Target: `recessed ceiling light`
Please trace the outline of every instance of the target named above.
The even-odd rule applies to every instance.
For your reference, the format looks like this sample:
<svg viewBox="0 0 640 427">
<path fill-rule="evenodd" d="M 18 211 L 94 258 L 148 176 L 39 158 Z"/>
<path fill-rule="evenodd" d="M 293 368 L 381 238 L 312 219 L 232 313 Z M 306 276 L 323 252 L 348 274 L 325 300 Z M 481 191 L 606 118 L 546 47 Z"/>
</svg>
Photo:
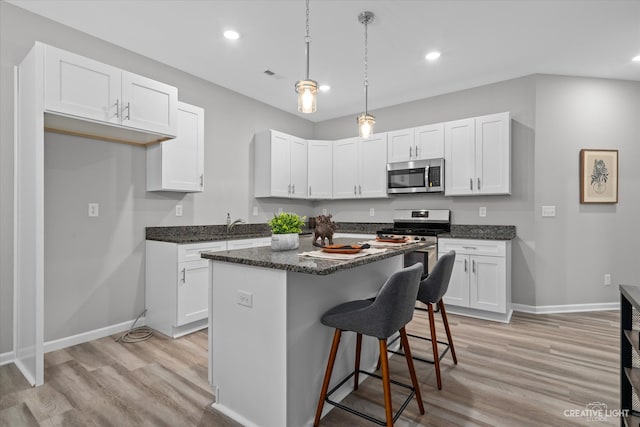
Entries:
<svg viewBox="0 0 640 427">
<path fill-rule="evenodd" d="M 634 57 L 633 56 L 632 61 L 636 62 L 640 62 L 640 55 L 638 55 Z"/>
<path fill-rule="evenodd" d="M 228 30 L 223 33 L 225 38 L 226 38 L 230 40 L 235 40 L 239 39 L 240 35 L 239 33 L 233 30 Z"/>
<path fill-rule="evenodd" d="M 426 59 L 432 61 L 438 59 L 441 55 L 441 53 L 437 51 L 431 51 L 433 52 L 429 52 L 426 56 Z"/>
<path fill-rule="evenodd" d="M 331 89 L 330 85 L 322 84 L 324 85 L 320 85 L 319 88 L 320 91 L 325 92 L 329 91 Z"/>
</svg>

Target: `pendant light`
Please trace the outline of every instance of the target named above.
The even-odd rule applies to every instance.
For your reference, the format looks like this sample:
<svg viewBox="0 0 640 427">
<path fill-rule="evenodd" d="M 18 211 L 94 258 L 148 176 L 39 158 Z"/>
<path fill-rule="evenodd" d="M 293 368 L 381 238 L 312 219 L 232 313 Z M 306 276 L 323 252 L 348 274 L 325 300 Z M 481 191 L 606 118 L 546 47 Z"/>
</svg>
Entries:
<svg viewBox="0 0 640 427">
<path fill-rule="evenodd" d="M 298 111 L 305 113 L 312 113 L 316 111 L 316 100 L 318 88 L 317 82 L 309 79 L 309 53 L 310 47 L 309 24 L 309 0 L 306 0 L 306 26 L 305 45 L 306 67 L 306 79 L 298 81 L 295 86 L 298 97 Z"/>
<path fill-rule="evenodd" d="M 359 22 L 363 24 L 365 29 L 364 48 L 364 82 L 365 104 L 365 109 L 364 113 L 358 116 L 357 119 L 359 130 L 359 136 L 365 139 L 369 138 L 373 132 L 373 126 L 375 123 L 375 116 L 368 114 L 368 37 L 368 24 L 374 21 L 374 13 L 369 11 L 363 11 L 358 17 Z"/>
</svg>

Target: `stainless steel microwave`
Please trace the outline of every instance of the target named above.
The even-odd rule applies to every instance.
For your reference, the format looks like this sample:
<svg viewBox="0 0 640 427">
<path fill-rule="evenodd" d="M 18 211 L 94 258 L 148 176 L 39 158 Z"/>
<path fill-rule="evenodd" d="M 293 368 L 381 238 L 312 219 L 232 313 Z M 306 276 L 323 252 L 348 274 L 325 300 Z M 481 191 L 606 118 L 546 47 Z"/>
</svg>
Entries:
<svg viewBox="0 0 640 427">
<path fill-rule="evenodd" d="M 439 159 L 419 160 L 415 161 L 391 163 L 387 163 L 387 193 L 392 194 L 415 193 L 440 192 L 444 192 L 444 158 Z"/>
</svg>

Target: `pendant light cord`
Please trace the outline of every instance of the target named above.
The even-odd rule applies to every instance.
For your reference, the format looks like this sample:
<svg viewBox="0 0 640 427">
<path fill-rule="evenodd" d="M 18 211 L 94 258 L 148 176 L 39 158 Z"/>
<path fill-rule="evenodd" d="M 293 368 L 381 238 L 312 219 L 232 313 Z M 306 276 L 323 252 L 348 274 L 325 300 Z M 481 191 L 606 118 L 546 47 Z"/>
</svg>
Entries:
<svg viewBox="0 0 640 427">
<path fill-rule="evenodd" d="M 368 23 L 369 19 L 365 18 L 364 22 L 365 32 L 364 55 L 364 80 L 365 102 L 365 115 L 368 115 Z"/>
<path fill-rule="evenodd" d="M 306 57 L 306 80 L 309 80 L 310 56 L 310 46 L 309 23 L 309 0 L 306 0 L 306 22 L 305 43 L 306 49 L 305 53 Z"/>
</svg>

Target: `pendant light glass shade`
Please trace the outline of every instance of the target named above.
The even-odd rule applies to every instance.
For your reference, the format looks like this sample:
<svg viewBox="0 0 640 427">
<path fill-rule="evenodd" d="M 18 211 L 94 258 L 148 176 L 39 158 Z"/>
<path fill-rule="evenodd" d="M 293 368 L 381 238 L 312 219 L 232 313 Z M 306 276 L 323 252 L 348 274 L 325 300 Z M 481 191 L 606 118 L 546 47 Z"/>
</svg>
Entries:
<svg viewBox="0 0 640 427">
<path fill-rule="evenodd" d="M 365 28 L 364 51 L 364 82 L 365 104 L 365 109 L 364 113 L 358 116 L 357 119 L 359 130 L 359 136 L 364 139 L 368 139 L 373 133 L 373 125 L 375 124 L 375 120 L 374 116 L 368 113 L 368 30 L 368 24 L 373 22 L 374 16 L 373 12 L 365 11 L 358 15 L 359 22 L 363 24 Z"/>
<path fill-rule="evenodd" d="M 361 138 L 368 139 L 373 132 L 373 126 L 375 123 L 375 117 L 369 114 L 362 114 L 357 117 L 359 131 L 359 135 Z"/>
<path fill-rule="evenodd" d="M 306 0 L 306 22 L 305 45 L 306 69 L 306 76 L 305 80 L 301 80 L 296 83 L 295 87 L 298 94 L 298 111 L 306 114 L 316 112 L 316 101 L 318 89 L 318 85 L 317 82 L 309 78 L 309 59 L 310 47 L 309 24 L 309 0 Z"/>
<path fill-rule="evenodd" d="M 318 83 L 312 80 L 301 80 L 296 83 L 296 91 L 298 94 L 298 111 L 305 113 L 312 113 L 316 111 L 316 103 L 318 88 Z"/>
</svg>

